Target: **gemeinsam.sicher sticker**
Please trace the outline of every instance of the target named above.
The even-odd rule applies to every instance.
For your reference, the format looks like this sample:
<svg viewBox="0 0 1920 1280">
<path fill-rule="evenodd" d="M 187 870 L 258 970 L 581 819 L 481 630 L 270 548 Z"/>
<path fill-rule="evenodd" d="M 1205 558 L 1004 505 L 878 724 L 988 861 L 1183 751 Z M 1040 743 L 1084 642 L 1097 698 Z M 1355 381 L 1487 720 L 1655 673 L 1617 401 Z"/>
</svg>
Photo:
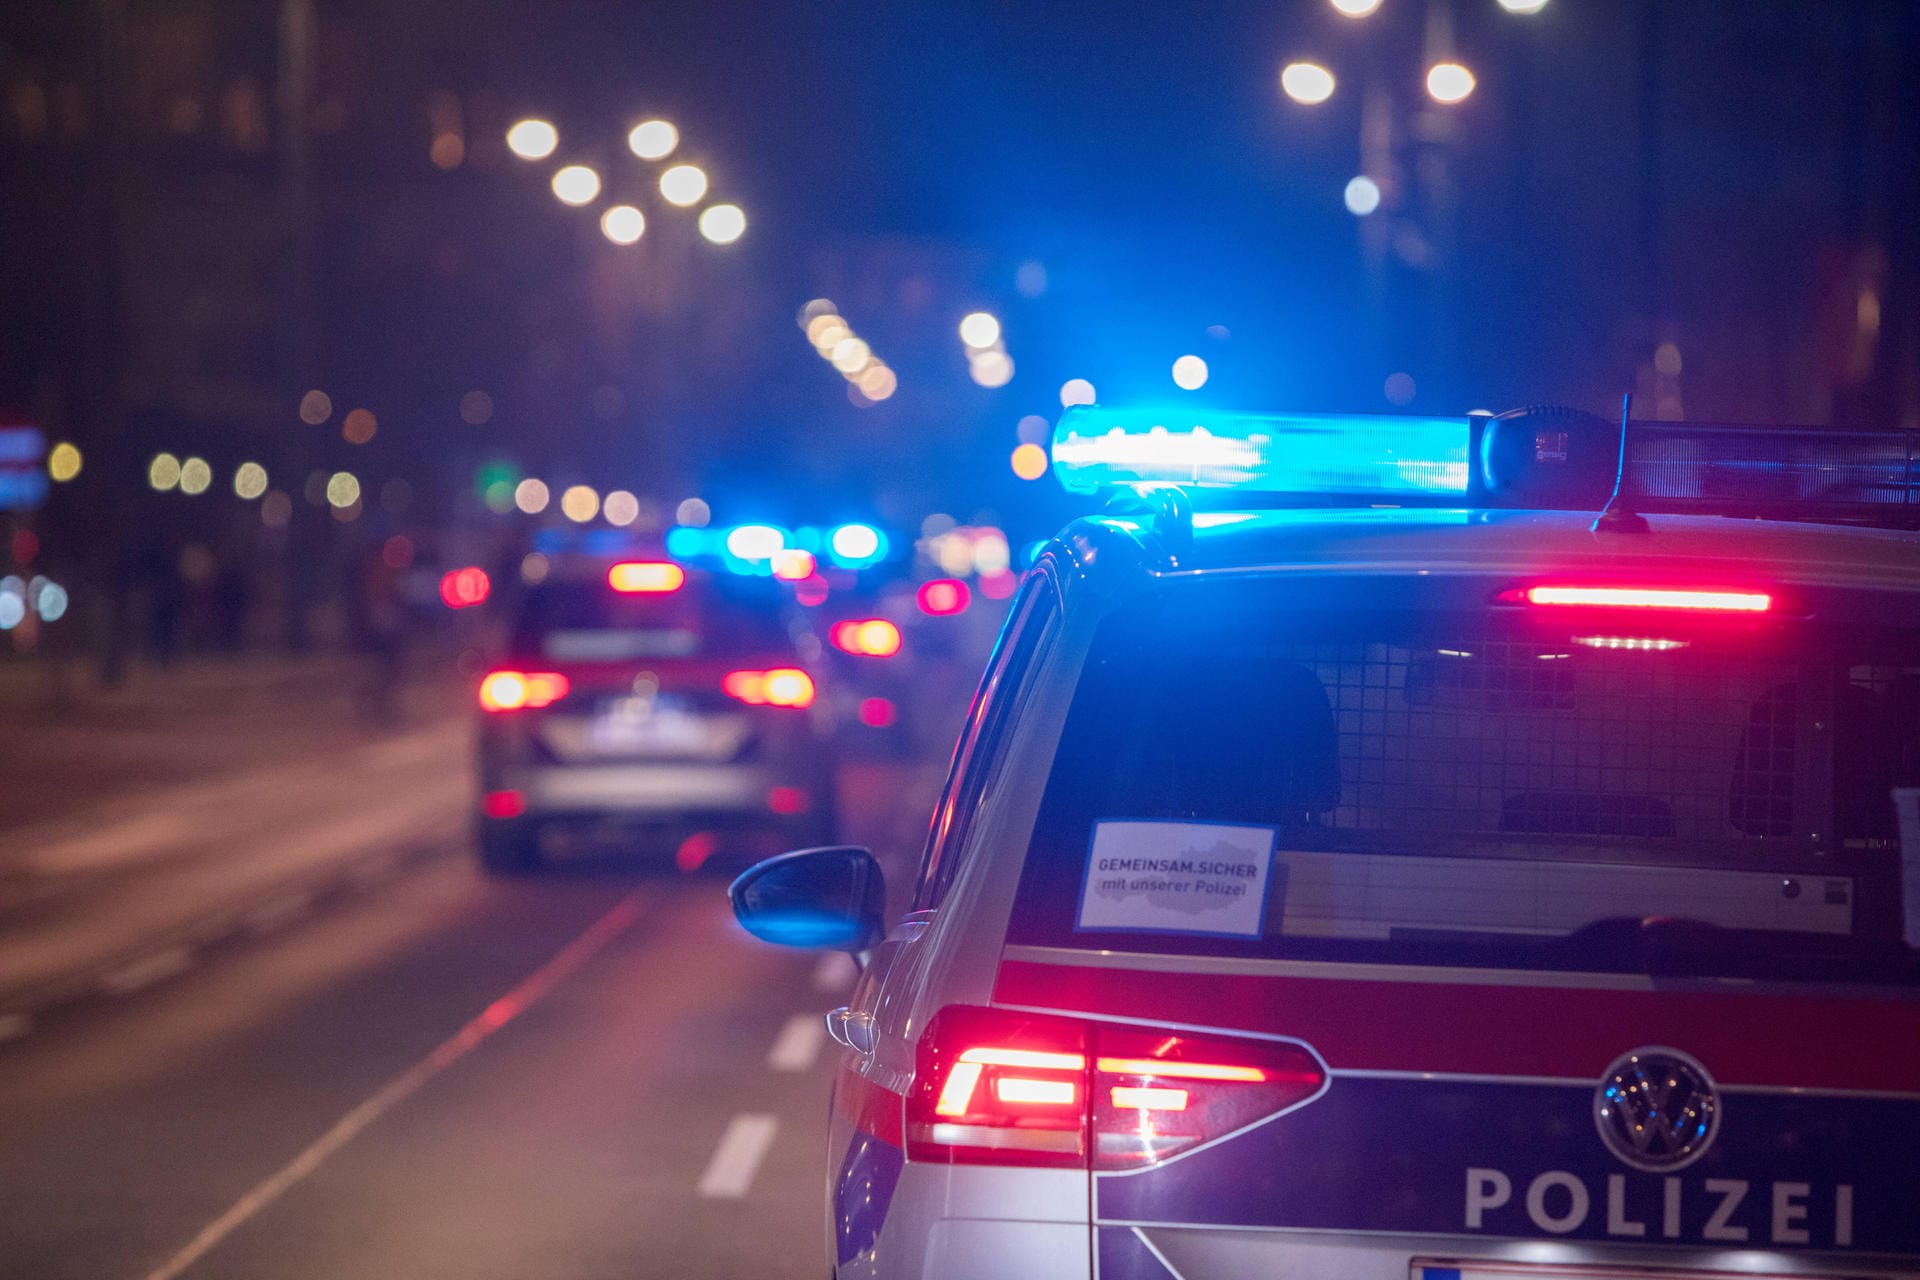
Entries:
<svg viewBox="0 0 1920 1280">
<path fill-rule="evenodd" d="M 1271 880 L 1275 830 L 1268 827 L 1184 822 L 1113 820 L 1095 824 L 1076 924 L 1078 930 L 1134 931 L 1259 937 Z"/>
</svg>

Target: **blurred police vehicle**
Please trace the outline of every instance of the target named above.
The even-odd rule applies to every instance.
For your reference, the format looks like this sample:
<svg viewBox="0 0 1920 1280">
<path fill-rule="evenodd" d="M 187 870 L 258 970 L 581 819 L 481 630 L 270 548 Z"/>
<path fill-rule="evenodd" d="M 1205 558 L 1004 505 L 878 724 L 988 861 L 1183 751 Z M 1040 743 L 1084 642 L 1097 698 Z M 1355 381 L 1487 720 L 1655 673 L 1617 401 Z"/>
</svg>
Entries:
<svg viewBox="0 0 1920 1280">
<path fill-rule="evenodd" d="M 816 680 L 821 647 L 783 585 L 767 578 L 710 573 L 664 558 L 623 560 L 559 557 L 545 578 L 528 586 L 515 607 L 505 651 L 479 682 L 480 858 L 489 871 L 524 871 L 540 862 L 543 830 L 552 828 L 675 854 L 688 869 L 720 850 L 722 837 L 737 849 L 759 834 L 788 843 L 824 841 L 832 837 L 835 781 L 830 730 Z"/>
<path fill-rule="evenodd" d="M 1054 439 L 1054 468 L 1070 489 L 1119 493 L 1115 509 L 1066 528 L 1027 577 L 970 711 L 907 915 L 885 930 L 879 869 L 864 849 L 812 849 L 760 864 L 733 885 L 736 914 L 763 939 L 862 952 L 866 969 L 849 1005 L 828 1016 L 842 1053 L 830 1122 L 829 1262 L 838 1276 L 1346 1277 L 1350 1280 L 1577 1280 L 1582 1277 L 1915 1274 L 1920 1260 L 1920 558 L 1914 434 L 1610 423 L 1558 409 L 1467 420 L 1071 409 Z"/>
</svg>

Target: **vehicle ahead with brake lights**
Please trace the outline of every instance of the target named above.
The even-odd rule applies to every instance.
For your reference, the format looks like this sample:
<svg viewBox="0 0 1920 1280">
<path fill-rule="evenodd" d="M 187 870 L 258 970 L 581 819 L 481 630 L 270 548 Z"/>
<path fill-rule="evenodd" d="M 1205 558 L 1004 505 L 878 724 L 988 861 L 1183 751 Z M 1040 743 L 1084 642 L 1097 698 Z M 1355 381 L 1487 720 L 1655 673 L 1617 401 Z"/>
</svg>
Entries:
<svg viewBox="0 0 1920 1280">
<path fill-rule="evenodd" d="M 686 870 L 723 851 L 832 838 L 835 783 L 829 732 L 815 680 L 820 647 L 780 586 L 768 579 L 708 574 L 666 559 L 556 567 L 520 600 L 504 655 L 479 682 L 480 857 L 490 871 L 528 870 L 542 859 L 542 832 L 551 829 L 672 853 Z"/>
<path fill-rule="evenodd" d="M 1913 433 L 1825 433 L 1631 422 L 1547 409 L 1465 420 L 1191 414 L 1179 419 L 1088 407 L 1067 412 L 1054 439 L 1055 470 L 1070 489 L 1118 488 L 1116 508 L 1065 529 L 1028 574 L 969 714 L 907 914 L 884 931 L 879 867 L 859 848 L 811 849 L 759 864 L 732 886 L 736 914 L 760 938 L 861 953 L 863 978 L 828 1024 L 843 1046 L 829 1125 L 829 1263 L 836 1276 L 1541 1280 L 1760 1273 L 1809 1277 L 1920 1272 L 1920 509 Z"/>
</svg>

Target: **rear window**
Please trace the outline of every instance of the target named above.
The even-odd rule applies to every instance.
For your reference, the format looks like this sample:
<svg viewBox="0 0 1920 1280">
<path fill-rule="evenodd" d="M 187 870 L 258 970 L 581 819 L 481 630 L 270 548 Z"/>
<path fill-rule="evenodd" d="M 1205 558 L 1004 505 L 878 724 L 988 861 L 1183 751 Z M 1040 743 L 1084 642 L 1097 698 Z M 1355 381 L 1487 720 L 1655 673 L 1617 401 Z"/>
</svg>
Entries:
<svg viewBox="0 0 1920 1280">
<path fill-rule="evenodd" d="M 733 586 L 692 577 L 680 590 L 662 594 L 622 594 L 601 581 L 551 581 L 529 588 L 518 615 L 512 641 L 513 652 L 560 662 L 612 662 L 692 658 L 791 657 L 796 650 L 779 595 L 758 581 Z"/>
<path fill-rule="evenodd" d="M 1105 620 L 1079 679 L 1024 871 L 1010 940 L 1041 945 L 1300 959 L 1840 980 L 1913 981 L 1916 962 L 1904 939 L 1894 789 L 1920 786 L 1920 656 L 1910 634 L 1828 632 L 1805 622 L 1661 622 L 1642 616 L 1572 622 L 1518 609 L 1461 614 L 1300 607 L 1301 588 L 1254 581 L 1151 599 Z"/>
</svg>

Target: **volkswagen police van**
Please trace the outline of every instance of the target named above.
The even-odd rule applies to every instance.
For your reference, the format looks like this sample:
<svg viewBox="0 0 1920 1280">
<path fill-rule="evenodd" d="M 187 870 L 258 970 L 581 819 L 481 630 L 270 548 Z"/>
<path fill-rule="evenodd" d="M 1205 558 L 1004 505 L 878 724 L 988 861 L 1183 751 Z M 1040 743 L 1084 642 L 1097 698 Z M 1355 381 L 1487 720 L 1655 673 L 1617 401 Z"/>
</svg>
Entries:
<svg viewBox="0 0 1920 1280">
<path fill-rule="evenodd" d="M 878 867 L 864 849 L 811 849 L 760 864 L 732 888 L 739 919 L 761 938 L 860 952 L 864 976 L 829 1025 L 841 1045 L 827 1153 L 829 1269 L 839 1277 L 1521 1280 L 1746 1274 L 1815 1277 L 1920 1273 L 1920 558 L 1914 434 L 1714 427 L 1537 411 L 1470 419 L 1145 414 L 1087 406 L 1066 413 L 1053 442 L 1055 472 L 1072 490 L 1114 489 L 1121 503 L 1059 534 L 1028 575 L 969 715 L 907 912 L 885 928 Z"/>
</svg>

